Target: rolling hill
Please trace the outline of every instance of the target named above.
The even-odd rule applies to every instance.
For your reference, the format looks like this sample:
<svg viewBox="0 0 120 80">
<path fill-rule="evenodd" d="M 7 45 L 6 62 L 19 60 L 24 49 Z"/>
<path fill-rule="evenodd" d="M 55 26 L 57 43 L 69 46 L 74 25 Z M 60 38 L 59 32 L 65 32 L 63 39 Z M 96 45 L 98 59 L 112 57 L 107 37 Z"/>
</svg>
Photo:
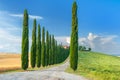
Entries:
<svg viewBox="0 0 120 80">
<path fill-rule="evenodd" d="M 74 72 L 71 68 L 68 68 L 66 71 L 70 73 L 79 74 L 77 75 L 82 75 L 89 78 L 89 79 L 96 80 L 120 80 L 120 57 L 108 55 L 102 53 L 94 52 L 81 51 L 80 53 L 79 51 L 79 58 L 78 67 L 77 71 Z"/>
</svg>

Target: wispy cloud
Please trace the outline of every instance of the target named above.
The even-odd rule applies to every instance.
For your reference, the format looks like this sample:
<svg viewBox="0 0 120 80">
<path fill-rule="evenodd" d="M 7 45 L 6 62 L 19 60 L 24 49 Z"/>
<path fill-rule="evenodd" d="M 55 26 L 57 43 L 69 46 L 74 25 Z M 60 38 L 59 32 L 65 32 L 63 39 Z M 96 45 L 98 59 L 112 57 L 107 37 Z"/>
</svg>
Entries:
<svg viewBox="0 0 120 80">
<path fill-rule="evenodd" d="M 40 20 L 44 18 L 42 16 L 30 15 L 29 14 L 29 18 L 32 19 L 40 19 Z M 13 17 L 23 18 L 23 14 L 8 14 Z"/>
<path fill-rule="evenodd" d="M 21 40 L 21 36 L 20 38 L 21 32 L 21 31 L 20 27 L 16 24 L 16 20 L 10 17 L 9 15 L 10 13 L 6 11 L 0 11 L 0 52 L 11 52 L 20 53 L 20 48 L 21 44 L 20 46 Z"/>
<path fill-rule="evenodd" d="M 22 39 L 21 40 L 22 36 L 22 31 L 21 24 L 21 20 L 20 20 L 16 18 L 12 18 L 14 17 L 9 15 L 12 13 L 5 11 L 0 11 L 0 52 L 9 52 L 7 53 L 11 52 L 12 54 L 12 52 L 17 53 L 21 53 L 21 41 Z M 31 35 L 29 40 L 30 44 L 29 45 L 31 46 Z M 34 17 L 35 16 L 31 17 L 34 18 Z"/>
<path fill-rule="evenodd" d="M 1 33 L 0 38 L 0 51 L 3 52 L 16 52 L 16 53 L 20 52 L 20 48 L 21 44 L 20 46 L 21 41 L 21 37 L 17 36 L 14 35 L 10 33 L 10 31 L 6 29 L 0 28 L 0 35 Z"/>
<path fill-rule="evenodd" d="M 21 42 L 22 38 L 21 40 L 22 36 L 21 38 L 22 35 L 21 20 L 17 18 L 13 18 L 15 17 L 19 17 L 21 18 L 24 16 L 22 15 L 11 15 L 10 16 L 11 12 L 5 11 L 0 11 L 0 52 L 9 52 L 7 53 L 12 52 L 17 53 L 21 53 Z M 30 19 L 36 18 L 39 19 L 43 19 L 43 18 L 39 16 L 29 15 Z M 31 35 L 29 40 L 30 44 L 29 45 L 31 46 Z"/>
<path fill-rule="evenodd" d="M 40 16 L 30 15 L 28 16 L 32 19 L 42 19 L 44 18 Z"/>
</svg>

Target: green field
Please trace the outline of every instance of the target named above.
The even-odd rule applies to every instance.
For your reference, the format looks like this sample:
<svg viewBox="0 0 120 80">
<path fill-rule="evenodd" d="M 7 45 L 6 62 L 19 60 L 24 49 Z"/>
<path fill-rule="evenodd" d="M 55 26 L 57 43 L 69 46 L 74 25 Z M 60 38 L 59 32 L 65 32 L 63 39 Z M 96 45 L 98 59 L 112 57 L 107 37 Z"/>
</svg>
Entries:
<svg viewBox="0 0 120 80">
<path fill-rule="evenodd" d="M 67 72 L 76 74 L 85 76 L 86 77 L 93 80 L 120 80 L 120 57 L 112 56 L 100 53 L 94 52 L 88 52 L 82 51 L 84 52 L 79 52 L 79 59 L 78 70 L 74 72 L 74 71 L 69 68 L 66 70 Z"/>
</svg>

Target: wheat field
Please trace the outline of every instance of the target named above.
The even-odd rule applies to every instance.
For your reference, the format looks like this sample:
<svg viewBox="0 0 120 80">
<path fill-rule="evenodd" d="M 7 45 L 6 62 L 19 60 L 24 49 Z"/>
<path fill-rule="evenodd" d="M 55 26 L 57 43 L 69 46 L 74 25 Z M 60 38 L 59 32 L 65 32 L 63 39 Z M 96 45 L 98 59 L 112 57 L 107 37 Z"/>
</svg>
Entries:
<svg viewBox="0 0 120 80">
<path fill-rule="evenodd" d="M 0 72 L 3 72 L 12 70 L 16 70 L 21 68 L 21 55 L 20 54 L 16 54 L 4 53 L 0 53 Z"/>
</svg>

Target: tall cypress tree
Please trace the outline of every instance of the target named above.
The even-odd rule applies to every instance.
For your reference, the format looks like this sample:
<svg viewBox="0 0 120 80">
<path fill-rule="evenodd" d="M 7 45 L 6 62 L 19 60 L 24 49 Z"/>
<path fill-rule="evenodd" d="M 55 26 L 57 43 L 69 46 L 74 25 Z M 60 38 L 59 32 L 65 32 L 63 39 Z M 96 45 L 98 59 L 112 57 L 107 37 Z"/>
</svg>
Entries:
<svg viewBox="0 0 120 80">
<path fill-rule="evenodd" d="M 55 46 L 54 41 L 54 35 L 52 35 L 52 39 L 51 44 L 52 42 L 51 46 L 52 44 L 51 48 L 52 52 L 51 53 L 51 62 L 52 66 L 54 63 L 54 44 Z"/>
<path fill-rule="evenodd" d="M 45 64 L 45 28 L 43 26 L 42 31 L 42 65 L 44 68 Z"/>
<path fill-rule="evenodd" d="M 56 45 L 55 41 L 56 43 L 55 39 L 55 37 L 53 43 L 54 43 L 53 46 L 53 64 L 55 64 L 56 52 L 56 50 L 55 43 Z"/>
<path fill-rule="evenodd" d="M 57 41 L 55 41 L 55 64 L 57 64 L 57 51 L 58 53 L 57 46 Z"/>
<path fill-rule="evenodd" d="M 49 33 L 50 32 L 46 31 L 46 66 L 48 66 L 49 60 Z"/>
<path fill-rule="evenodd" d="M 51 65 L 51 35 L 49 35 L 49 65 Z"/>
<path fill-rule="evenodd" d="M 38 31 L 37 44 L 37 52 L 36 57 L 37 67 L 39 68 L 41 65 L 41 32 L 40 23 L 38 26 Z"/>
<path fill-rule="evenodd" d="M 33 26 L 32 36 L 32 40 L 31 53 L 31 67 L 34 68 L 36 63 L 36 19 L 34 19 Z"/>
<path fill-rule="evenodd" d="M 72 31 L 71 36 L 70 49 L 70 67 L 75 71 L 77 69 L 78 61 L 78 24 L 77 11 L 77 4 L 78 3 L 74 2 L 72 8 Z"/>
<path fill-rule="evenodd" d="M 24 11 L 23 23 L 23 27 L 22 38 L 22 49 L 21 62 L 22 62 L 21 65 L 22 69 L 26 70 L 28 68 L 29 62 L 29 55 L 28 57 L 29 49 L 29 33 L 28 20 L 28 14 L 26 8 Z"/>
</svg>

